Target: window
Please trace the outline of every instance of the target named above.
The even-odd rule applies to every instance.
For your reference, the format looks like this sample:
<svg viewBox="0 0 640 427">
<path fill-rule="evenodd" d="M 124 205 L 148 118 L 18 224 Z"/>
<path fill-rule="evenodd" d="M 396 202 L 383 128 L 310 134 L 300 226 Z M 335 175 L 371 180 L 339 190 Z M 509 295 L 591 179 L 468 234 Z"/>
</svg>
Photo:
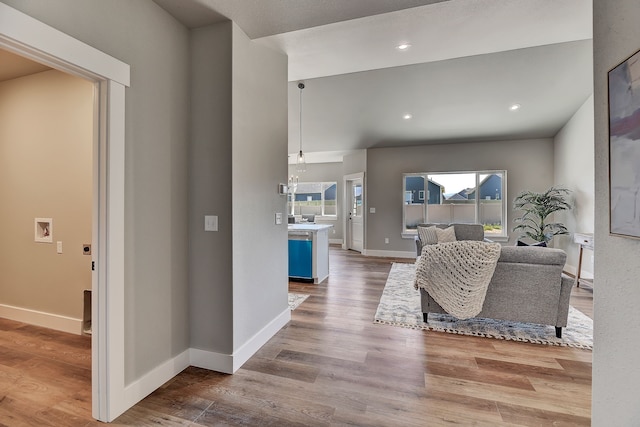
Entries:
<svg viewBox="0 0 640 427">
<path fill-rule="evenodd" d="M 333 217 L 337 217 L 337 182 L 308 182 L 304 183 L 300 182 L 294 186 L 288 196 L 288 212 L 293 215 L 311 215 Z"/>
<path fill-rule="evenodd" d="M 403 233 L 414 234 L 419 223 L 480 223 L 484 225 L 485 234 L 488 238 L 495 237 L 506 237 L 508 231 L 504 228 L 507 207 L 502 197 L 506 192 L 506 171 L 476 171 L 472 172 L 430 173 L 403 174 L 403 191 L 405 195 L 403 207 Z"/>
</svg>

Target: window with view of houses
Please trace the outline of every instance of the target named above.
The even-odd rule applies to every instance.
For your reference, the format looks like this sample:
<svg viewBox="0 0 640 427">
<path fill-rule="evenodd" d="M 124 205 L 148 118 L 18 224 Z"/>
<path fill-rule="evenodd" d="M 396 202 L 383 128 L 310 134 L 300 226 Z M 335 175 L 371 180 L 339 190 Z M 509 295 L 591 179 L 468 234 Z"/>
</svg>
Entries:
<svg viewBox="0 0 640 427">
<path fill-rule="evenodd" d="M 296 185 L 294 190 L 289 194 L 288 201 L 288 212 L 292 215 L 312 215 L 328 217 L 337 217 L 337 182 L 301 182 Z"/>
<path fill-rule="evenodd" d="M 504 226 L 506 217 L 506 205 L 503 197 L 506 193 L 506 171 L 474 171 L 468 172 L 433 173 L 421 173 L 403 174 L 403 232 L 410 234 L 416 232 L 418 224 L 425 223 L 479 223 L 483 224 L 487 237 L 506 237 L 507 231 Z"/>
</svg>

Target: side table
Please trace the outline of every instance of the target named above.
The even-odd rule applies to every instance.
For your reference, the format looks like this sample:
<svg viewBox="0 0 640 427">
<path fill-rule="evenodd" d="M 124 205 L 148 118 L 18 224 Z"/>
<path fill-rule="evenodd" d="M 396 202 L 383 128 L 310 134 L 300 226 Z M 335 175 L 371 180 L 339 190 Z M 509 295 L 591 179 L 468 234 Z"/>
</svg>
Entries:
<svg viewBox="0 0 640 427">
<path fill-rule="evenodd" d="M 577 269 L 575 277 L 575 284 L 578 288 L 581 282 L 593 286 L 593 279 L 586 279 L 581 277 L 581 269 L 582 265 L 583 251 L 585 248 L 593 251 L 594 247 L 594 237 L 593 233 L 574 233 L 574 243 L 579 244 L 579 257 Z"/>
</svg>

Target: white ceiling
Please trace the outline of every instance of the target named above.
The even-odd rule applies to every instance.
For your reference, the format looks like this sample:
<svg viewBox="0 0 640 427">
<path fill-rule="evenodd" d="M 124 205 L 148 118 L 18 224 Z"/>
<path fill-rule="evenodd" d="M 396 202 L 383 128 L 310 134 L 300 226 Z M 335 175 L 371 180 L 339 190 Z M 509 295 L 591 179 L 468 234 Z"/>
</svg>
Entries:
<svg viewBox="0 0 640 427">
<path fill-rule="evenodd" d="M 553 137 L 592 93 L 592 3 L 585 0 L 221 0 L 153 0 L 191 29 L 230 18 L 256 42 L 285 52 L 289 59 L 289 153 L 297 153 L 300 141 L 298 81 L 304 80 L 302 145 L 309 162 L 339 161 L 346 152 L 365 148 L 436 143 Z M 4 71 L 11 73 L 7 56 L 0 56 L 0 82 Z M 409 50 L 399 51 L 394 46 L 403 42 L 412 44 Z M 515 113 L 507 109 L 514 102 L 523 107 Z M 410 121 L 401 119 L 406 112 L 414 115 Z"/>
<path fill-rule="evenodd" d="M 287 53 L 289 62 L 289 153 L 297 153 L 300 144 L 299 81 L 304 81 L 302 146 L 309 162 L 339 161 L 345 152 L 373 147 L 468 141 L 502 140 L 553 137 L 592 93 L 592 3 L 584 0 L 457 0 L 435 1 L 369 0 L 154 0 L 190 28 L 220 21 L 226 17 L 234 21 L 255 41 Z M 394 47 L 401 43 L 411 43 L 410 49 L 401 52 Z M 514 103 L 522 104 L 520 111 L 512 112 L 507 108 Z M 408 121 L 401 118 L 406 112 L 414 116 Z"/>
</svg>

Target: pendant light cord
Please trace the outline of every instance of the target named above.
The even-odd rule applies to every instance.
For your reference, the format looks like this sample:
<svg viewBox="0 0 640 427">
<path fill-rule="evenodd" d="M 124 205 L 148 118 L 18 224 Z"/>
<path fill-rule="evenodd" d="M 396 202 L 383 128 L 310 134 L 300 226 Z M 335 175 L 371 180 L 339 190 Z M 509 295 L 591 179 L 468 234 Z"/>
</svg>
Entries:
<svg viewBox="0 0 640 427">
<path fill-rule="evenodd" d="M 305 87 L 304 83 L 300 82 L 299 84 L 298 82 L 298 87 L 300 90 L 300 103 L 299 101 L 300 106 L 299 110 L 300 114 L 300 132 L 299 151 L 299 159 L 302 155 L 302 131 L 303 127 L 302 122 L 302 91 Z"/>
</svg>

